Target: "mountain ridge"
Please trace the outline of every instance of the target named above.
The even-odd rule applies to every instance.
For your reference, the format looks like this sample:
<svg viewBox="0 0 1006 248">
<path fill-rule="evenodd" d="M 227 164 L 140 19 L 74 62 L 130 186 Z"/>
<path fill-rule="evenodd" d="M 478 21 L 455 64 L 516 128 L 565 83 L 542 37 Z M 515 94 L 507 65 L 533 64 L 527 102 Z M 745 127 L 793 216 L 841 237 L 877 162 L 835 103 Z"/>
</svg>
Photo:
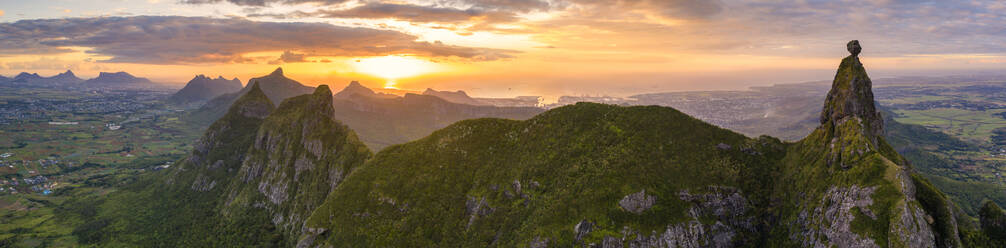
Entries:
<svg viewBox="0 0 1006 248">
<path fill-rule="evenodd" d="M 236 78 L 229 80 L 225 79 L 221 76 L 215 79 L 210 78 L 200 74 L 191 79 L 184 87 L 168 98 L 169 102 L 180 104 L 204 102 L 221 95 L 237 92 L 243 88 L 240 81 Z"/>
<path fill-rule="evenodd" d="M 875 130 L 884 130 L 877 111 L 866 106 L 873 102 L 868 76 L 857 56 L 855 63 L 841 63 L 836 73 L 834 96 L 825 101 L 820 125 L 808 136 L 791 144 L 769 136 L 753 138 L 701 121 L 672 108 L 655 106 L 622 106 L 582 103 L 551 109 L 524 120 L 480 118 L 457 121 L 420 139 L 386 147 L 374 155 L 340 119 L 342 105 L 355 112 L 400 114 L 380 105 L 389 101 L 400 106 L 436 106 L 433 112 L 472 107 L 414 93 L 401 98 L 358 102 L 336 99 L 325 84 L 310 93 L 286 99 L 275 110 L 242 112 L 249 106 L 273 106 L 257 82 L 231 109 L 207 134 L 190 158 L 206 168 L 180 165 L 161 175 L 186 174 L 193 184 L 175 182 L 174 205 L 194 211 L 165 210 L 172 214 L 206 216 L 206 220 L 166 218 L 158 211 L 135 211 L 144 217 L 122 216 L 118 223 L 84 225 L 121 234 L 123 226 L 142 228 L 152 219 L 169 221 L 135 243 L 120 239 L 98 244 L 148 244 L 186 246 L 241 246 L 262 245 L 308 247 L 698 247 L 962 247 L 998 237 L 987 232 L 1006 226 L 1001 208 L 988 204 L 982 208 L 984 233 L 960 226 L 955 205 L 917 173 Z M 191 174 L 210 171 L 216 162 L 204 155 L 215 151 L 229 154 L 219 167 L 221 182 Z M 227 142 L 210 132 L 231 131 L 242 136 L 235 149 L 206 149 Z M 231 117 L 264 117 L 256 128 L 219 128 L 237 123 Z M 134 209 L 111 200 L 106 207 Z M 149 194 L 150 199 L 162 199 L 162 194 Z M 163 205 L 134 200 L 130 203 L 138 204 Z M 849 49 L 855 58 L 861 49 Z M 155 191 L 162 187 L 146 184 Z"/>
</svg>

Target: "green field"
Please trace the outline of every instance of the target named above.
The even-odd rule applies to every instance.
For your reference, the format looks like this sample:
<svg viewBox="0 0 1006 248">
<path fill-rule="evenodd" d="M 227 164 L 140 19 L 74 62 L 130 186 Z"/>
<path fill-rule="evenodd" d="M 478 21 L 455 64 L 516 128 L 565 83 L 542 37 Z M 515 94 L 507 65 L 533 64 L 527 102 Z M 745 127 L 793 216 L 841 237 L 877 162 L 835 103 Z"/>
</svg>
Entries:
<svg viewBox="0 0 1006 248">
<path fill-rule="evenodd" d="M 992 130 L 999 128 L 1006 127 L 1006 120 L 994 114 L 1006 112 L 1006 110 L 1001 109 L 995 110 L 977 111 L 948 108 L 938 108 L 926 110 L 895 110 L 895 120 L 908 124 L 921 125 L 931 129 L 940 131 L 962 139 L 979 143 L 987 143 L 992 135 Z"/>
</svg>

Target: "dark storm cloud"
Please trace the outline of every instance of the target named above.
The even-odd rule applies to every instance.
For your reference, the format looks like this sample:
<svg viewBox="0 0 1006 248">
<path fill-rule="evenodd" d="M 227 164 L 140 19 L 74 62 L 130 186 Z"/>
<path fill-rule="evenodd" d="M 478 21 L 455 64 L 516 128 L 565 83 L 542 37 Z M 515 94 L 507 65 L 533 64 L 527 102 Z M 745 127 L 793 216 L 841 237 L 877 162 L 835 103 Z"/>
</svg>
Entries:
<svg viewBox="0 0 1006 248">
<path fill-rule="evenodd" d="M 160 16 L 123 17 L 24 20 L 12 23 L 0 23 L 0 53 L 8 54 L 51 53 L 66 52 L 68 47 L 88 47 L 90 53 L 112 57 L 106 62 L 119 62 L 161 64 L 220 62 L 247 63 L 256 61 L 241 54 L 254 52 L 285 50 L 311 51 L 310 56 L 365 56 L 404 53 L 441 57 L 456 57 L 473 60 L 484 60 L 510 57 L 514 51 L 454 46 L 439 43 L 417 42 L 414 36 L 395 31 L 348 27 L 319 23 L 295 23 L 261 22 L 238 19 L 224 19 L 196 17 Z"/>
</svg>

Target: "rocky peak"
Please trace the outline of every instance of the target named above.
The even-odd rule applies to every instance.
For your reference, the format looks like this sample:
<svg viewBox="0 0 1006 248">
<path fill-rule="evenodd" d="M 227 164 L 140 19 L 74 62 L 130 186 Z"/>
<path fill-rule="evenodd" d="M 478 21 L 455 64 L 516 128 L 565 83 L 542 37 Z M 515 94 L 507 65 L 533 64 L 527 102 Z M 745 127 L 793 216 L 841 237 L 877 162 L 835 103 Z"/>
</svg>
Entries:
<svg viewBox="0 0 1006 248">
<path fill-rule="evenodd" d="M 281 67 L 278 67 L 277 69 L 272 72 L 269 76 L 278 76 L 282 77 L 284 75 Z"/>
<path fill-rule="evenodd" d="M 871 81 L 867 74 L 865 69 L 858 56 L 862 49 L 858 41 L 854 40 L 847 43 L 847 49 L 851 54 L 843 60 L 835 76 L 832 87 L 827 97 L 820 119 L 822 125 L 831 124 L 832 127 L 837 127 L 842 122 L 849 120 L 848 117 L 854 117 L 860 120 L 870 135 L 877 136 L 882 135 L 883 122 L 875 107 Z"/>
<path fill-rule="evenodd" d="M 58 77 L 62 76 L 67 77 L 76 77 L 74 73 L 70 70 L 68 70 L 64 72 L 57 75 L 55 76 Z"/>
<path fill-rule="evenodd" d="M 36 73 L 32 73 L 22 72 L 16 76 L 15 77 L 14 79 L 17 80 L 24 80 L 39 79 L 43 78 L 38 74 Z"/>
<path fill-rule="evenodd" d="M 371 97 L 377 95 L 373 90 L 362 85 L 357 81 L 353 81 L 348 85 L 341 91 L 335 95 L 335 98 L 344 99 L 350 98 L 354 95 L 357 95 L 367 97 Z"/>
<path fill-rule="evenodd" d="M 239 98 L 231 107 L 230 112 L 239 114 L 246 117 L 261 119 L 265 118 L 274 109 L 273 104 L 261 89 L 258 82 L 254 82 L 250 90 Z"/>
<path fill-rule="evenodd" d="M 316 113 L 322 114 L 329 117 L 334 117 L 334 107 L 332 106 L 333 98 L 333 94 L 328 85 L 319 85 L 312 94 L 312 99 L 309 105 L 309 111 L 313 111 Z"/>
</svg>

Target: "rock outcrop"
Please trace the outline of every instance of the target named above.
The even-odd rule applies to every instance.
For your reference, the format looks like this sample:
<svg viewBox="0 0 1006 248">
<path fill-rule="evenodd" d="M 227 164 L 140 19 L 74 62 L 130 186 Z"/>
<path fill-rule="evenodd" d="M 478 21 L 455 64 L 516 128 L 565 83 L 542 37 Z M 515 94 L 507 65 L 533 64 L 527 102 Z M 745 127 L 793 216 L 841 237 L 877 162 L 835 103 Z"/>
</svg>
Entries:
<svg viewBox="0 0 1006 248">
<path fill-rule="evenodd" d="M 215 188 L 219 184 L 227 185 L 233 177 L 244 158 L 247 148 L 252 144 L 254 136 L 265 117 L 274 110 L 273 105 L 261 90 L 258 84 L 253 84 L 249 92 L 236 101 L 229 109 L 227 114 L 215 122 L 206 130 L 201 138 L 195 142 L 193 151 L 182 163 L 174 166 L 170 181 L 185 184 L 191 184 L 191 189 L 198 191 L 209 191 Z"/>
<path fill-rule="evenodd" d="M 824 108 L 821 114 L 821 124 L 830 124 L 835 127 L 839 126 L 851 117 L 859 119 L 866 128 L 865 134 L 875 136 L 881 136 L 883 131 L 883 121 L 875 106 L 872 90 L 872 82 L 866 73 L 865 69 L 858 56 L 862 48 L 857 40 L 849 41 L 848 49 L 851 54 L 843 60 L 834 79 L 832 87 L 827 96 Z"/>
<path fill-rule="evenodd" d="M 809 247 L 934 247 L 938 244 L 952 244 L 956 242 L 938 242 L 937 237 L 956 238 L 954 234 L 934 232 L 930 213 L 939 210 L 927 209 L 916 198 L 915 180 L 911 175 L 911 167 L 883 138 L 883 120 L 875 107 L 871 82 L 858 56 L 862 49 L 858 41 L 852 41 L 846 46 L 851 55 L 842 60 L 821 114 L 821 125 L 807 137 L 796 144 L 783 160 L 785 174 L 776 197 L 792 199 L 795 204 L 781 210 L 783 219 L 788 219 L 789 239 L 798 244 Z"/>
<path fill-rule="evenodd" d="M 632 213 L 639 214 L 648 209 L 652 207 L 656 200 L 655 196 L 647 195 L 644 189 L 642 191 L 625 196 L 622 200 L 619 201 L 619 206 L 624 210 Z"/>
<path fill-rule="evenodd" d="M 224 213 L 230 214 L 252 208 L 266 211 L 272 218 L 272 222 L 290 237 L 299 237 L 304 231 L 302 225 L 315 208 L 319 206 L 331 190 L 335 188 L 351 170 L 360 165 L 371 156 L 370 151 L 358 141 L 354 133 L 333 118 L 332 93 L 325 84 L 317 88 L 314 93 L 287 99 L 263 121 L 236 174 L 238 179 L 231 183 Z"/>
</svg>

